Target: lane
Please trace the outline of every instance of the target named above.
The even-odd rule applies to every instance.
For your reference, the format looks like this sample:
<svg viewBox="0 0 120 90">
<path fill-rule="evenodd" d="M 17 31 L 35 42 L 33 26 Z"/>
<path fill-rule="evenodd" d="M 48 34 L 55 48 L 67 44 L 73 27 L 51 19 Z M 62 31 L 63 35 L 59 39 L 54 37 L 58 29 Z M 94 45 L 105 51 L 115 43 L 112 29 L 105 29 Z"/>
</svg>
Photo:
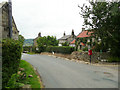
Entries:
<svg viewBox="0 0 120 90">
<path fill-rule="evenodd" d="M 118 73 L 116 70 L 108 69 L 110 68 L 100 67 L 94 66 L 80 63 L 76 63 L 76 62 L 69 61 L 62 59 L 49 56 L 43 55 L 33 55 L 23 54 L 22 57 L 22 59 L 27 61 L 33 65 L 35 67 L 36 67 L 42 78 L 43 82 L 44 83 L 46 88 L 118 88 Z"/>
</svg>

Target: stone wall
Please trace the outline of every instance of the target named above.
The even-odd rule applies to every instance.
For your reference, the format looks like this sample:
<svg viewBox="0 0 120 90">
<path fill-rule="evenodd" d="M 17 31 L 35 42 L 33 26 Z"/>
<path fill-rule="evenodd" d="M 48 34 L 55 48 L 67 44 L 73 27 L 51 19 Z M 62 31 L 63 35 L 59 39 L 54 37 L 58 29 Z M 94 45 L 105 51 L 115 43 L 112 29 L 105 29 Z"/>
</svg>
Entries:
<svg viewBox="0 0 120 90">
<path fill-rule="evenodd" d="M 74 51 L 71 55 L 71 59 L 76 59 L 85 61 L 89 61 L 90 59 L 90 55 L 89 57 L 88 52 L 84 52 Z M 100 53 L 98 52 L 93 52 L 92 57 L 91 55 L 91 60 L 94 62 L 96 62 L 100 60 L 104 60 L 108 58 L 110 56 L 109 53 L 105 52 Z"/>
<path fill-rule="evenodd" d="M 0 38 L 4 38 L 2 39 L 9 38 L 10 37 L 9 32 L 10 34 L 9 29 L 9 19 L 8 15 L 9 17 L 8 12 L 9 9 L 8 8 L 8 3 L 6 2 L 2 3 L 0 3 L 1 7 L 0 8 L 0 31 L 2 34 L 1 33 L 2 37 L 1 35 Z M 12 30 L 13 28 L 12 38 L 16 40 L 18 39 L 19 32 L 16 25 L 13 17 L 12 18 Z"/>
</svg>

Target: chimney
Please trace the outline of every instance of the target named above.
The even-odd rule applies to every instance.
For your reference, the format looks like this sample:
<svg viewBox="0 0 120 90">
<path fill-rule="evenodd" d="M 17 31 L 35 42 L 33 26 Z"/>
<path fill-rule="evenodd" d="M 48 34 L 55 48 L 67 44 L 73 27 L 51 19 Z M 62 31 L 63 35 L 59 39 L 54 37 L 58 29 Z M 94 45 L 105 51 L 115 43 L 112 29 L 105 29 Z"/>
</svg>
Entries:
<svg viewBox="0 0 120 90">
<path fill-rule="evenodd" d="M 72 34 L 74 37 L 74 29 L 72 29 Z"/>
<path fill-rule="evenodd" d="M 38 35 L 38 37 L 41 37 L 41 31 Z"/>
<path fill-rule="evenodd" d="M 64 37 L 65 35 L 65 30 L 63 35 Z"/>
<path fill-rule="evenodd" d="M 85 28 L 82 28 L 82 31 L 85 31 Z"/>
</svg>

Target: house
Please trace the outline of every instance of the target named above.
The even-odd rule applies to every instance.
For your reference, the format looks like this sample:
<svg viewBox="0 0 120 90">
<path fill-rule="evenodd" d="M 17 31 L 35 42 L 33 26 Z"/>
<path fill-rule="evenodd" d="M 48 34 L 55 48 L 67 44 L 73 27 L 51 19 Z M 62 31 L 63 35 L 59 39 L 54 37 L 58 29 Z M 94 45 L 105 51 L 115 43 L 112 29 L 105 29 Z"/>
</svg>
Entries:
<svg viewBox="0 0 120 90">
<path fill-rule="evenodd" d="M 90 47 L 89 43 L 92 42 L 96 41 L 95 40 L 94 38 L 90 39 L 90 37 L 93 32 L 91 32 L 87 30 L 84 29 L 86 28 L 82 28 L 82 32 L 77 35 L 76 39 L 74 39 L 71 43 L 70 41 L 70 46 L 76 47 L 74 46 L 76 46 L 75 43 L 76 42 L 78 47 L 78 49 L 82 49 L 86 47 L 90 48 Z M 77 40 L 77 42 L 75 41 Z"/>
<path fill-rule="evenodd" d="M 70 42 L 69 46 L 75 47 L 75 39 L 71 42 Z"/>
<path fill-rule="evenodd" d="M 62 36 L 59 40 L 58 38 L 59 42 L 59 46 L 63 46 L 61 45 L 66 42 L 66 43 L 70 44 L 69 43 L 74 40 L 76 36 L 74 34 L 74 30 L 72 28 L 72 32 L 71 35 L 66 35 L 64 31 L 63 38 Z"/>
<path fill-rule="evenodd" d="M 72 42 L 71 41 L 69 46 L 75 47 L 76 46 L 75 43 L 76 39 L 75 38 Z M 85 46 L 85 44 L 81 42 L 80 44 L 83 46 Z"/>
<path fill-rule="evenodd" d="M 41 36 L 41 32 L 40 32 L 37 37 L 33 40 L 35 48 L 36 46 L 37 48 L 37 42 L 38 38 L 42 37 Z"/>
<path fill-rule="evenodd" d="M 10 21 L 9 14 L 9 6 L 8 2 L 4 2 L 0 3 L 0 38 L 5 39 L 6 38 L 10 38 L 12 35 L 12 39 L 18 40 L 19 32 L 16 25 L 13 17 L 11 17 L 12 21 L 12 25 L 10 26 L 10 22 L 8 21 Z M 12 32 L 10 31 L 10 27 L 12 26 Z M 10 32 L 11 32 L 11 36 L 10 37 Z"/>
</svg>

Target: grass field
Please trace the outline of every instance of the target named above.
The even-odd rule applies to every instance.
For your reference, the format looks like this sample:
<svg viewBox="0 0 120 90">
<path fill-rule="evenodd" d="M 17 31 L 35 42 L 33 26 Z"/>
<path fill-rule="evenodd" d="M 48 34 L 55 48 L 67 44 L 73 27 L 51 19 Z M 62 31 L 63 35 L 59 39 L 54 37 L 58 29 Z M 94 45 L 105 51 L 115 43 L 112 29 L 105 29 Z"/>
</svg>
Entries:
<svg viewBox="0 0 120 90">
<path fill-rule="evenodd" d="M 37 74 L 36 73 L 33 68 L 32 65 L 27 62 L 23 60 L 21 60 L 20 63 L 20 68 L 24 68 L 26 70 L 22 71 L 26 74 L 26 78 L 24 79 L 22 79 L 18 82 L 31 85 L 31 88 L 41 88 L 40 83 L 40 81 Z M 29 77 L 29 75 L 32 75 L 34 77 Z"/>
</svg>

